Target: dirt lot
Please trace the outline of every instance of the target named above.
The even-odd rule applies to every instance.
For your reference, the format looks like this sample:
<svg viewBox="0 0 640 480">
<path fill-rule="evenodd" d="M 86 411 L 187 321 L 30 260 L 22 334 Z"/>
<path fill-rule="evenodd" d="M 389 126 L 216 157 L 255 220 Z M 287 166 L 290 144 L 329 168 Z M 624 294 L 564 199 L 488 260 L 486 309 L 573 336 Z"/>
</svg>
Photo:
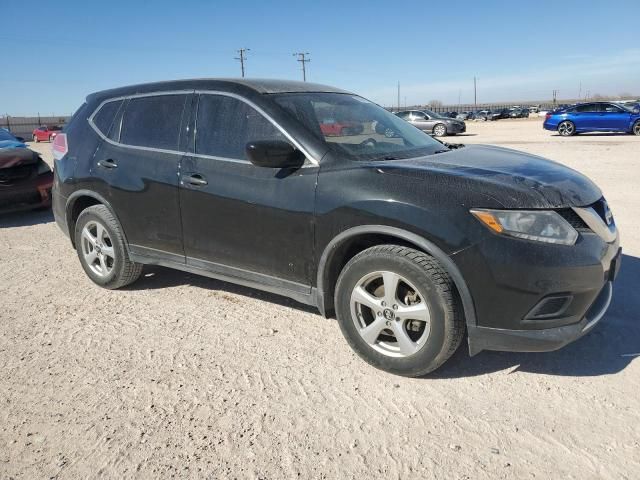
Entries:
<svg viewBox="0 0 640 480">
<path fill-rule="evenodd" d="M 603 322 L 588 336 L 558 352 L 543 354 L 483 353 L 471 359 L 463 347 L 441 370 L 427 379 L 404 379 L 377 371 L 359 360 L 343 341 L 336 322 L 324 319 L 314 310 L 276 296 L 158 267 L 145 269 L 145 277 L 126 291 L 105 291 L 93 285 L 84 274 L 67 239 L 58 231 L 48 211 L 0 217 L 0 478 L 177 477 L 244 478 L 435 478 L 458 479 L 509 478 L 640 479 L 640 321 L 640 212 L 640 138 L 627 135 L 583 135 L 566 139 L 542 131 L 539 120 L 507 120 L 494 123 L 469 123 L 468 134 L 451 140 L 466 143 L 492 143 L 547 156 L 584 172 L 602 187 L 620 226 L 625 254 L 613 304 Z M 48 155 L 48 143 L 34 146 Z"/>
</svg>

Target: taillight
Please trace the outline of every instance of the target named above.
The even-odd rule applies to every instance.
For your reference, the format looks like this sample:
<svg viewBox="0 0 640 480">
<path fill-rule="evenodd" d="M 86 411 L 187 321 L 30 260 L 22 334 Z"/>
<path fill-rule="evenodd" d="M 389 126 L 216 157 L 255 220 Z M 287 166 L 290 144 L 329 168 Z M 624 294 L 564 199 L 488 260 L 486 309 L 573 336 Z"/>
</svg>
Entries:
<svg viewBox="0 0 640 480">
<path fill-rule="evenodd" d="M 549 120 L 551 117 L 552 116 L 551 113 L 547 113 L 545 117 L 545 120 Z"/>
<path fill-rule="evenodd" d="M 59 133 L 54 137 L 52 146 L 52 150 L 54 159 L 59 160 L 63 158 L 68 152 L 67 135 L 63 133 Z"/>
</svg>

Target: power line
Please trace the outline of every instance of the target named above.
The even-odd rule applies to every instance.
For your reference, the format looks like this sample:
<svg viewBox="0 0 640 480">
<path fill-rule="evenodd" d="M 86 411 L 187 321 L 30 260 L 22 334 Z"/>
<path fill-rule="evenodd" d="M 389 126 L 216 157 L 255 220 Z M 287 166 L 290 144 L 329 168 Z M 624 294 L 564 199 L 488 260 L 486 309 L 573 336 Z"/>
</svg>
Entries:
<svg viewBox="0 0 640 480">
<path fill-rule="evenodd" d="M 244 79 L 245 75 L 245 71 L 244 64 L 246 58 L 245 53 L 246 52 L 250 51 L 250 49 L 246 48 L 242 48 L 236 51 L 239 53 L 239 57 L 235 57 L 235 59 L 240 61 L 241 67 L 241 75 Z"/>
<path fill-rule="evenodd" d="M 294 53 L 293 56 L 297 56 L 298 57 L 297 62 L 301 62 L 303 75 L 303 81 L 307 82 L 306 81 L 306 70 L 305 65 L 306 63 L 311 61 L 312 60 L 306 58 L 306 56 L 310 55 L 308 51 L 304 53 L 298 52 L 299 53 Z"/>
</svg>

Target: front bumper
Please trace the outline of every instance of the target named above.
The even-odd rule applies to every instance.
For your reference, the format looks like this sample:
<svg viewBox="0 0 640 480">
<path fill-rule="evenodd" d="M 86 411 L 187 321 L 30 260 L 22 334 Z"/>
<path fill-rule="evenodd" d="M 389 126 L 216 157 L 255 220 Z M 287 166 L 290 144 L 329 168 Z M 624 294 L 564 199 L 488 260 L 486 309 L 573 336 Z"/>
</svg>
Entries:
<svg viewBox="0 0 640 480">
<path fill-rule="evenodd" d="M 475 326 L 469 327 L 468 335 L 469 341 L 469 351 L 471 356 L 475 355 L 483 350 L 510 351 L 519 352 L 543 352 L 557 350 L 588 333 L 603 317 L 611 303 L 613 288 L 612 281 L 608 281 L 582 320 L 578 323 L 561 327 L 551 328 L 540 330 L 512 330 Z"/>
<path fill-rule="evenodd" d="M 38 176 L 32 179 L 10 185 L 0 185 L 0 214 L 29 210 L 39 208 L 48 208 L 51 204 L 51 192 L 53 180 L 53 173 L 49 172 Z"/>
<path fill-rule="evenodd" d="M 447 134 L 453 134 L 464 133 L 466 130 L 466 124 L 464 123 L 450 123 L 452 124 L 447 124 Z"/>
</svg>

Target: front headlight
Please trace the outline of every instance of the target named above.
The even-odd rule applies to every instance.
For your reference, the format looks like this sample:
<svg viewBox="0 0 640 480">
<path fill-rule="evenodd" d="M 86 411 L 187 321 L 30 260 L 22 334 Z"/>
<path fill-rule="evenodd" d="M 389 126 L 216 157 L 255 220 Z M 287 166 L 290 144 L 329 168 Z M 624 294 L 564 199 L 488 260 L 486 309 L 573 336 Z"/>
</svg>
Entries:
<svg viewBox="0 0 640 480">
<path fill-rule="evenodd" d="M 574 245 L 578 236 L 577 231 L 562 217 L 554 211 L 534 210 L 507 210 L 473 209 L 469 210 L 477 219 L 494 233 L 512 236 L 517 238 L 548 243 L 566 245 Z"/>
</svg>

